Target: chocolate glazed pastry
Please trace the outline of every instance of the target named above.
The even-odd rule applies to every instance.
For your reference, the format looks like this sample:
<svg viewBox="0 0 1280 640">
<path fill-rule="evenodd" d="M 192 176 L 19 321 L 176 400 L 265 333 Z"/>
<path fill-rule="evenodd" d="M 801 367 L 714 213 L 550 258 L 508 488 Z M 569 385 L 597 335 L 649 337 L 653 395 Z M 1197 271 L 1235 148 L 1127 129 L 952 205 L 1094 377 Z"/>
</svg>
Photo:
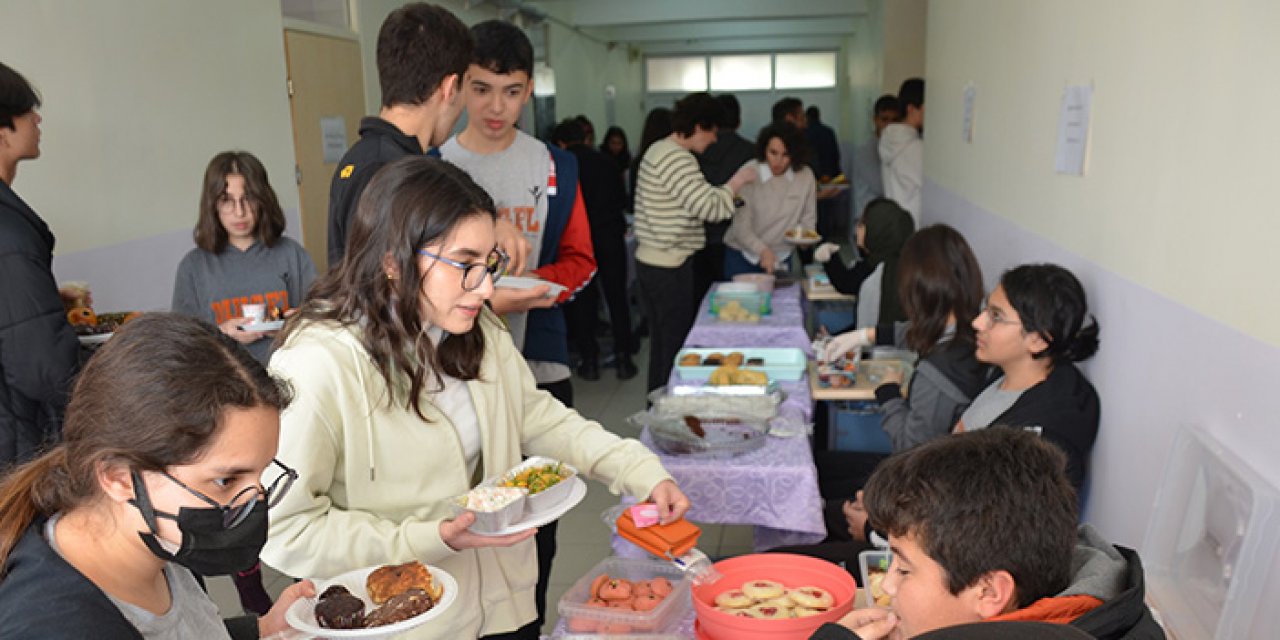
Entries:
<svg viewBox="0 0 1280 640">
<path fill-rule="evenodd" d="M 424 589 L 412 588 L 389 599 L 380 607 L 371 612 L 365 618 L 365 627 L 374 627 L 383 626 L 400 622 L 429 611 L 436 603 Z"/>
<path fill-rule="evenodd" d="M 355 629 L 364 627 L 365 623 L 364 608 L 363 602 L 338 584 L 325 590 L 315 608 L 315 615 L 320 627 L 334 629 Z"/>
</svg>

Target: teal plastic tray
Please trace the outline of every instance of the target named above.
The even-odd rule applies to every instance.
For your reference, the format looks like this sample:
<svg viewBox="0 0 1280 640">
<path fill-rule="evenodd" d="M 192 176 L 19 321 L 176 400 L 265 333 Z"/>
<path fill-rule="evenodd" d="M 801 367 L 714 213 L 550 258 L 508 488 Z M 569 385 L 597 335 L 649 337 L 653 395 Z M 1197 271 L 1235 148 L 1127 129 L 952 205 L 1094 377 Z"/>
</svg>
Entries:
<svg viewBox="0 0 1280 640">
<path fill-rule="evenodd" d="M 806 373 L 807 358 L 803 350 L 795 348 L 693 348 L 681 350 L 676 356 L 675 365 L 681 378 L 687 380 L 707 380 L 719 365 L 683 366 L 679 364 L 682 358 L 688 354 L 697 354 L 700 359 L 717 352 L 725 357 L 734 352 L 741 352 L 745 358 L 740 368 L 763 372 L 767 374 L 771 380 L 782 381 L 797 381 L 802 379 Z M 750 365 L 746 363 L 754 358 L 761 358 L 764 364 L 760 365 Z"/>
</svg>

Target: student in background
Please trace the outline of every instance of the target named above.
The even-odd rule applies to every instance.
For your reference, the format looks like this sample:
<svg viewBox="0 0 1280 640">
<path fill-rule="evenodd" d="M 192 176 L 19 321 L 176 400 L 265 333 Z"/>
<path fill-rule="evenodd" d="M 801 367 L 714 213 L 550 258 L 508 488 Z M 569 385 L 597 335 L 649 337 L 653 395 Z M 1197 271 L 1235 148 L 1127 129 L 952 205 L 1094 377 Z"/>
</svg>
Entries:
<svg viewBox="0 0 1280 640">
<path fill-rule="evenodd" d="M 607 131 L 599 149 L 604 154 L 615 161 L 619 168 L 619 172 L 623 175 L 624 185 L 629 185 L 629 174 L 632 158 L 625 130 L 618 126 L 611 126 Z"/>
<path fill-rule="evenodd" d="M 811 151 L 812 165 L 816 178 L 820 181 L 826 181 L 842 173 L 840 161 L 840 153 L 837 138 L 833 129 L 821 121 L 819 108 L 815 105 L 811 105 L 805 110 L 807 126 L 805 133 Z"/>
<path fill-rule="evenodd" d="M 797 98 L 788 96 L 777 101 L 771 108 L 771 121 L 775 123 L 785 121 L 803 131 L 808 127 L 807 117 L 801 100 Z"/>
<path fill-rule="evenodd" d="M 854 149 L 851 168 L 853 173 L 851 179 L 854 201 L 854 213 L 860 215 L 871 201 L 884 195 L 884 186 L 879 149 L 880 138 L 885 128 L 900 119 L 896 97 L 885 93 L 874 104 L 872 117 L 873 127 L 873 137 Z"/>
<path fill-rule="evenodd" d="M 265 364 L 268 358 L 274 333 L 241 329 L 249 320 L 244 316 L 243 305 L 261 304 L 284 313 L 300 305 L 316 274 L 313 262 L 301 245 L 284 235 L 285 218 L 264 166 L 254 155 L 241 151 L 228 151 L 216 155 L 207 165 L 202 184 L 197 221 L 193 234 L 196 247 L 186 254 L 178 266 L 172 298 L 172 310 L 217 325 L 221 331 L 245 346 L 256 359 Z"/>
<path fill-rule="evenodd" d="M 910 397 L 903 397 L 900 375 L 887 374 L 876 391 L 882 427 L 897 453 L 927 441 L 948 435 L 969 403 L 990 381 L 991 368 L 975 359 L 975 331 L 965 319 L 976 315 L 983 299 L 983 280 L 977 261 L 964 238 L 948 225 L 932 225 L 912 235 L 902 249 L 897 286 L 907 322 L 886 323 L 833 337 L 825 355 L 828 360 L 873 344 L 896 345 L 911 349 L 921 356 L 910 384 Z M 857 566 L 857 554 L 866 549 L 865 508 L 859 490 L 884 456 L 862 452 L 814 451 L 820 487 L 828 499 L 823 510 L 829 537 L 819 544 L 781 549 L 844 563 L 849 569 Z"/>
<path fill-rule="evenodd" d="M 71 382 L 79 367 L 79 343 L 68 319 L 51 267 L 55 238 L 42 218 L 12 189 L 19 162 L 40 157 L 40 98 L 24 77 L 6 65 L 0 64 L 0 468 L 0 472 L 38 455 L 42 449 L 60 440 L 62 416 Z"/>
<path fill-rule="evenodd" d="M 907 321 L 899 323 L 885 323 L 835 336 L 828 345 L 827 360 L 845 353 L 873 345 L 900 346 L 915 352 L 920 358 L 912 377 L 910 398 L 903 397 L 901 372 L 887 374 L 875 392 L 882 416 L 882 427 L 892 442 L 894 451 L 902 451 L 950 432 L 966 408 L 991 380 L 991 367 L 975 359 L 976 331 L 965 319 L 977 316 L 983 300 L 983 282 L 980 268 L 965 238 L 952 227 L 940 224 L 927 227 L 911 235 L 901 251 L 896 288 Z"/>
<path fill-rule="evenodd" d="M 879 148 L 885 197 L 893 200 L 912 215 L 918 226 L 921 214 L 921 193 L 923 186 L 923 147 L 922 136 L 925 113 L 924 108 L 925 90 L 924 79 L 912 78 L 902 82 L 897 99 L 902 120 L 885 128 L 880 138 Z"/>
<path fill-rule="evenodd" d="M 723 269 L 726 280 L 740 273 L 774 273 L 779 269 L 785 270 L 792 248 L 785 240 L 784 233 L 795 228 L 814 229 L 816 222 L 816 180 L 808 165 L 809 151 L 802 132 L 785 121 L 764 126 L 757 137 L 756 159 L 768 172 L 762 171 L 758 181 L 744 186 L 740 193 L 743 205 L 734 218 L 725 239 L 726 249 Z"/>
<path fill-rule="evenodd" d="M 646 116 L 638 148 L 631 165 L 629 173 L 629 192 L 631 196 L 632 210 L 634 212 L 638 176 L 640 163 L 650 146 L 659 140 L 668 137 L 672 132 L 672 110 L 665 107 L 655 107 Z"/>
<path fill-rule="evenodd" d="M 7 476 L 0 488 L 0 636 L 8 640 L 182 638 L 263 638 L 289 630 L 283 614 L 299 598 L 316 596 L 310 580 L 289 586 L 267 616 L 224 619 L 193 576 L 231 574 L 255 563 L 268 533 L 268 511 L 288 492 L 298 474 L 275 458 L 280 430 L 280 411 L 289 404 L 289 391 L 233 340 L 210 325 L 181 315 L 149 313 L 123 326 L 89 361 L 76 383 L 68 409 L 64 442 Z"/>
<path fill-rule="evenodd" d="M 439 6 L 418 2 L 403 5 L 387 16 L 379 30 L 376 57 L 382 104 L 379 115 L 361 119 L 359 131 L 360 138 L 341 158 L 331 182 L 328 231 L 328 260 L 330 269 L 335 268 L 344 256 L 348 225 L 365 186 L 382 166 L 400 157 L 428 153 L 447 139 L 461 113 L 462 102 L 459 98 L 460 80 L 471 58 L 473 42 L 466 25 L 447 10 Z M 505 222 L 499 225 L 500 244 L 511 258 L 512 273 L 522 273 L 530 247 L 512 224 Z"/>
<path fill-rule="evenodd" d="M 739 102 L 733 94 L 723 93 L 715 97 L 725 110 L 725 122 L 717 131 L 716 141 L 697 156 L 700 167 L 708 183 L 715 185 L 723 185 L 743 166 L 755 158 L 756 149 L 752 142 L 742 137 L 738 132 L 741 123 Z M 724 237 L 729 228 L 730 222 L 726 221 L 704 223 L 706 239 L 705 246 L 695 254 L 695 296 L 699 301 L 704 298 L 712 283 L 727 279 L 724 269 L 726 249 Z"/>
<path fill-rule="evenodd" d="M 282 417 L 281 456 L 297 466 L 301 485 L 278 506 L 263 557 L 270 564 L 294 576 L 336 575 L 363 566 L 419 560 L 442 567 L 458 579 L 458 605 L 408 638 L 539 638 L 534 588 L 540 575 L 531 530 L 496 538 L 472 533 L 473 513 L 453 517 L 449 504 L 483 478 L 498 476 L 521 462 L 521 455 L 541 455 L 563 461 L 612 489 L 657 502 L 665 523 L 682 516 L 689 503 L 652 453 L 638 441 L 619 439 L 539 389 L 500 319 L 485 305 L 505 269 L 493 234 L 496 212 L 489 196 L 458 167 L 438 159 L 408 156 L 387 166 L 370 184 L 354 221 L 347 260 L 319 280 L 307 303 L 287 328 L 270 366 L 294 388 L 295 401 Z"/>
<path fill-rule="evenodd" d="M 607 304 L 613 341 L 614 359 L 617 377 L 624 380 L 634 377 L 638 371 L 631 357 L 635 347 L 626 284 L 628 258 L 625 243 L 627 225 L 624 215 L 626 196 L 618 166 L 610 157 L 586 144 L 580 120 L 562 121 L 553 132 L 553 142 L 575 156 L 579 169 L 579 182 L 589 221 L 592 243 L 597 263 L 597 274 L 575 299 L 564 305 L 571 338 L 577 346 L 582 361 L 577 374 L 585 380 L 599 380 L 599 347 L 596 334 L 599 322 L 599 307 L 602 292 Z"/>
<path fill-rule="evenodd" d="M 584 114 L 580 114 L 573 119 L 581 126 L 587 147 L 594 147 L 595 141 L 595 131 L 593 123 Z"/>
<path fill-rule="evenodd" d="M 1100 412 L 1098 393 L 1074 364 L 1092 357 L 1098 349 L 1099 325 L 1089 316 L 1085 291 L 1072 273 L 1056 264 L 1021 265 L 1004 273 L 972 324 L 977 333 L 977 360 L 999 367 L 1002 375 L 976 397 L 957 424 L 956 431 L 973 431 L 993 426 L 1024 428 L 1035 431 L 1067 453 L 1067 476 L 1079 492 L 1083 487 L 1091 451 L 1097 434 Z"/>
<path fill-rule="evenodd" d="M 227 335 L 246 347 L 256 360 L 266 365 L 275 332 L 242 329 L 250 321 L 243 312 L 243 306 L 254 303 L 279 312 L 281 318 L 301 303 L 316 275 L 313 261 L 300 244 L 282 235 L 285 227 L 283 212 L 262 163 L 248 152 L 230 151 L 217 154 L 206 167 L 201 193 L 197 223 L 193 234 L 196 247 L 186 254 L 177 268 L 171 310 L 215 325 Z M 248 569 L 231 574 L 244 610 L 264 616 L 273 604 L 264 586 L 259 564 Z M 270 320 L 274 314 L 268 313 L 263 319 Z"/>
<path fill-rule="evenodd" d="M 907 212 L 891 200 L 883 198 L 872 202 L 855 225 L 855 237 L 860 259 L 851 267 L 846 266 L 838 254 L 839 246 L 833 243 L 822 243 L 814 252 L 815 260 L 822 264 L 834 288 L 843 293 L 857 296 L 856 328 L 874 327 L 878 324 L 898 322 L 906 319 L 896 286 L 901 249 L 915 229 L 914 221 Z"/>
<path fill-rule="evenodd" d="M 704 223 L 730 219 L 734 211 L 733 197 L 744 185 L 754 181 L 759 173 L 753 165 L 741 168 L 722 187 L 709 183 L 699 169 L 694 154 L 703 152 L 716 138 L 718 128 L 724 120 L 724 109 L 718 102 L 707 93 L 692 93 L 676 102 L 672 115 L 672 134 L 652 144 L 645 153 L 640 164 L 636 195 L 637 277 L 652 335 L 647 389 L 651 391 L 667 383 L 674 358 L 693 323 L 700 300 L 696 297 L 693 254 L 705 245 Z"/>
<path fill-rule="evenodd" d="M 466 129 L 440 147 L 442 157 L 467 172 L 492 197 L 500 219 L 515 225 L 535 251 L 527 261 L 535 276 L 566 287 L 558 297 L 548 297 L 549 286 L 542 285 L 529 289 L 498 288 L 490 299 L 494 311 L 504 316 L 513 337 L 540 387 L 570 408 L 574 405 L 564 304 L 589 284 L 596 270 L 589 222 L 578 180 L 578 166 L 574 155 L 545 143 L 515 128 L 520 116 L 533 91 L 533 46 L 522 30 L 508 22 L 492 19 L 471 27 L 475 49 L 463 80 L 463 98 L 468 116 Z M 545 620 L 546 592 L 555 550 L 556 522 L 541 528 L 537 540 L 539 549 L 538 624 Z"/>
</svg>

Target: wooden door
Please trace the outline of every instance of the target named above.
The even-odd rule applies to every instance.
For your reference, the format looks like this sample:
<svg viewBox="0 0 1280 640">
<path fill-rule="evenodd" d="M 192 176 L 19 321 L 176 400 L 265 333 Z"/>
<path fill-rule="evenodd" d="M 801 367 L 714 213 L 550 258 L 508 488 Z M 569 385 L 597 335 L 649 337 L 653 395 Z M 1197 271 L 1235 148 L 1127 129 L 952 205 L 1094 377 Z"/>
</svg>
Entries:
<svg viewBox="0 0 1280 640">
<path fill-rule="evenodd" d="M 343 151 L 357 139 L 359 120 L 364 114 L 363 86 L 360 49 L 357 40 L 317 34 L 287 28 L 284 32 L 286 60 L 290 85 L 290 98 L 298 184 L 300 193 L 304 245 L 322 274 L 327 271 L 328 209 L 330 181 L 337 166 L 334 151 L 339 141 Z M 330 157 L 327 163 L 325 157 L 326 127 L 329 135 Z M 342 140 L 335 139 L 336 128 L 343 132 Z"/>
</svg>

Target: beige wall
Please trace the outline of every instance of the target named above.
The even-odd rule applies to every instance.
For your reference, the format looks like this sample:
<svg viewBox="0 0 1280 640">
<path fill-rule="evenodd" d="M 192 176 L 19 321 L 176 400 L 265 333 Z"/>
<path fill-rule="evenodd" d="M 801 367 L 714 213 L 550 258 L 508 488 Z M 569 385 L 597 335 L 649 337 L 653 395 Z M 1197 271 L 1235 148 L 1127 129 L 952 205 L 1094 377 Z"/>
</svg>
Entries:
<svg viewBox="0 0 1280 640">
<path fill-rule="evenodd" d="M 643 123 L 643 67 L 641 57 L 631 59 L 626 46 L 609 47 L 552 22 L 548 31 L 547 46 L 547 61 L 556 74 L 556 115 L 558 120 L 581 114 L 586 115 L 593 123 L 597 131 L 597 144 L 607 128 L 605 101 L 605 87 L 612 84 L 618 92 L 615 101 L 615 113 L 617 124 L 625 129 L 629 141 L 633 146 L 638 143 Z"/>
<path fill-rule="evenodd" d="M 912 77 L 923 77 L 925 73 L 926 51 L 926 30 L 929 0 L 883 0 L 883 42 L 884 48 L 882 82 L 883 92 L 896 94 L 902 81 Z"/>
<path fill-rule="evenodd" d="M 60 255 L 193 228 L 204 167 L 216 152 L 236 148 L 252 152 L 264 162 L 285 210 L 298 209 L 279 4 L 242 0 L 213 3 L 192 1 L 138 0 L 124 3 L 6 2 L 0 22 L 0 59 L 25 75 L 44 96 L 42 158 L 20 164 L 14 189 L 42 215 L 56 233 Z"/>
<path fill-rule="evenodd" d="M 1280 261 L 1277 257 L 1276 157 L 1280 120 L 1267 116 L 1266 106 L 1280 102 L 1280 83 L 1274 82 L 1280 42 L 1273 32 L 1280 19 L 1280 3 L 1264 0 L 1232 0 L 1212 5 L 1141 0 L 1119 3 L 1097 0 L 1067 2 L 986 1 L 935 2 L 929 7 L 926 177 L 963 197 L 1114 272 L 1271 345 L 1280 345 L 1280 304 L 1274 284 Z M 1087 176 L 1060 176 L 1053 172 L 1057 115 L 1065 85 L 1092 84 L 1095 88 Z M 972 144 L 961 143 L 961 98 L 965 84 L 977 86 L 975 139 Z M 1212 336 L 1168 336 L 1171 350 L 1183 341 L 1211 340 Z"/>
</svg>

